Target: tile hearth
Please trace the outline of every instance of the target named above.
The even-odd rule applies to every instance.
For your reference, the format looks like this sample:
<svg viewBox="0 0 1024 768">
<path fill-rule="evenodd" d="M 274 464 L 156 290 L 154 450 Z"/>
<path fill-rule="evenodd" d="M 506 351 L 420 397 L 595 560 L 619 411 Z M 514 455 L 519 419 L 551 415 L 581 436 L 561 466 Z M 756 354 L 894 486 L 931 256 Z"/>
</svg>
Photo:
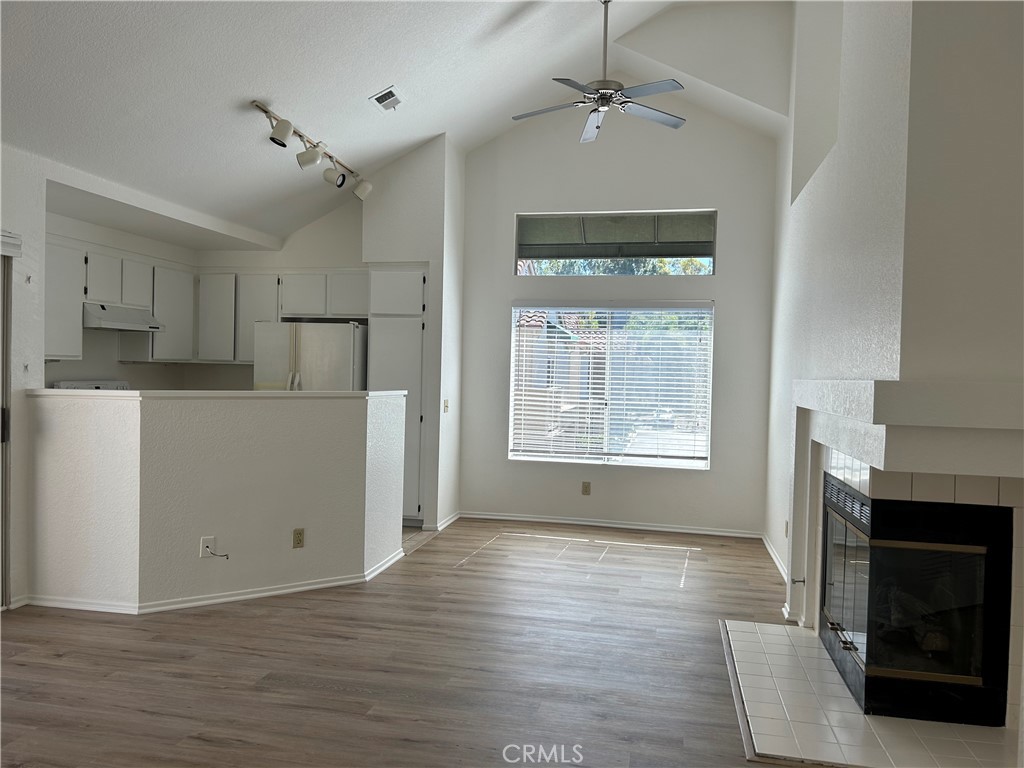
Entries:
<svg viewBox="0 0 1024 768">
<path fill-rule="evenodd" d="M 729 620 L 725 622 L 747 725 L 757 757 L 870 768 L 951 768 L 965 766 L 992 768 L 1011 768 L 1020 764 L 1016 755 L 1017 735 L 1015 730 L 863 715 L 814 631 L 790 625 L 764 624 Z"/>
</svg>

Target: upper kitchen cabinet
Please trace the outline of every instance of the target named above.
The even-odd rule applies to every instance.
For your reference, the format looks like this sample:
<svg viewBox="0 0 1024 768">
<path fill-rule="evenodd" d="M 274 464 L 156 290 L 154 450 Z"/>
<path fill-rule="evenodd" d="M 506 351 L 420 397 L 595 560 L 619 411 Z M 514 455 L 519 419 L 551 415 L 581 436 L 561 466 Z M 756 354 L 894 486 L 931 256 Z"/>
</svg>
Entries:
<svg viewBox="0 0 1024 768">
<path fill-rule="evenodd" d="M 86 256 L 86 288 L 85 299 L 91 302 L 103 304 L 122 304 L 122 259 L 117 257 L 93 251 L 89 251 Z"/>
<path fill-rule="evenodd" d="M 152 305 L 153 293 L 153 267 L 149 264 L 90 250 L 85 257 L 86 281 L 85 301 L 103 304 L 122 304 L 127 306 L 150 309 Z"/>
<path fill-rule="evenodd" d="M 369 298 L 370 311 L 375 315 L 418 316 L 424 312 L 424 276 L 423 272 L 375 270 L 371 273 Z"/>
<path fill-rule="evenodd" d="M 236 278 L 235 274 L 201 274 L 198 279 L 199 286 L 198 321 L 198 359 L 202 361 L 233 361 L 235 357 L 235 290 Z"/>
<path fill-rule="evenodd" d="M 151 309 L 153 297 L 153 266 L 141 262 L 128 259 L 123 259 L 121 266 L 121 303 L 128 306 Z"/>
<path fill-rule="evenodd" d="M 164 331 L 155 333 L 123 332 L 119 333 L 119 358 L 124 361 L 158 361 L 177 362 L 194 360 L 193 349 L 195 293 L 193 273 L 158 266 L 154 268 L 153 287 L 153 315 L 166 326 Z"/>
<path fill-rule="evenodd" d="M 46 245 L 45 258 L 46 275 L 45 286 L 44 357 L 48 359 L 81 359 L 83 338 L 82 323 L 82 306 L 86 276 L 85 251 L 56 244 L 48 241 Z"/>
<path fill-rule="evenodd" d="M 276 321 L 278 317 L 278 275 L 250 274 L 238 274 L 237 279 L 237 294 L 235 340 L 235 359 L 240 362 L 252 362 L 254 358 L 254 323 L 258 321 Z"/>
<path fill-rule="evenodd" d="M 332 315 L 350 317 L 362 317 L 369 314 L 369 272 L 345 272 L 343 273 L 332 273 L 328 275 L 327 291 L 328 301 L 328 313 Z"/>
<path fill-rule="evenodd" d="M 152 355 L 153 360 L 182 361 L 189 361 L 193 359 L 194 291 L 194 278 L 192 273 L 158 267 L 154 268 L 154 296 L 153 311 L 158 320 L 165 324 L 165 331 L 153 334 Z"/>
<path fill-rule="evenodd" d="M 282 274 L 280 288 L 281 316 L 318 316 L 325 315 L 327 311 L 327 274 Z"/>
</svg>

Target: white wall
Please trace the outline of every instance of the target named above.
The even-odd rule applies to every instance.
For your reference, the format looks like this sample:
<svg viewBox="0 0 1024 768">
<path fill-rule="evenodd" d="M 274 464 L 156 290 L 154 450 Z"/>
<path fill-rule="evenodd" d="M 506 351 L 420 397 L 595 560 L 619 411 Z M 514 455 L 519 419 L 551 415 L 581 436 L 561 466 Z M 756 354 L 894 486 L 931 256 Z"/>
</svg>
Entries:
<svg viewBox="0 0 1024 768">
<path fill-rule="evenodd" d="M 997 2 L 918 3 L 914 3 L 907 176 L 906 241 L 904 258 L 900 379 L 1020 379 L 1024 373 L 1024 134 L 1024 4 Z"/>
<path fill-rule="evenodd" d="M 449 141 L 446 147 L 445 170 L 444 246 L 443 253 L 441 331 L 441 372 L 439 414 L 439 448 L 437 490 L 437 522 L 442 526 L 459 512 L 462 369 L 465 200 L 464 186 L 465 176 L 465 155 Z"/>
<path fill-rule="evenodd" d="M 362 203 L 345 189 L 339 194 L 339 207 L 298 230 L 287 237 L 280 251 L 220 251 L 210 250 L 197 252 L 197 264 L 200 268 L 221 269 L 245 268 L 250 270 L 283 271 L 310 269 L 362 268 Z"/>
<path fill-rule="evenodd" d="M 615 41 L 648 57 L 661 62 L 686 75 L 684 80 L 696 78 L 785 116 L 789 111 L 790 47 L 791 41 L 793 4 L 789 2 L 712 2 L 708 3 L 676 3 Z"/>
<path fill-rule="evenodd" d="M 81 399 L 26 400 L 35 438 L 35 454 L 27 457 L 33 481 L 27 495 L 34 514 L 27 524 L 33 530 L 28 549 L 13 551 L 19 555 L 15 564 L 28 563 L 30 573 L 20 592 L 12 592 L 16 599 L 31 593 L 33 603 L 134 613 L 139 601 L 139 572 L 140 404 L 138 400 L 113 398 L 89 402 L 85 408 Z"/>
<path fill-rule="evenodd" d="M 775 142 L 673 97 L 648 100 L 655 107 L 681 112 L 689 121 L 679 132 L 616 113 L 609 115 L 597 143 L 578 145 L 584 115 L 575 110 L 550 114 L 522 123 L 467 156 L 463 361 L 461 505 L 463 512 L 595 520 L 616 523 L 760 533 L 763 525 L 770 295 L 774 208 Z M 712 299 L 716 301 L 711 470 L 703 471 L 512 461 L 507 459 L 511 303 L 514 299 L 575 300 L 588 298 L 647 299 Z M 514 275 L 516 212 L 571 211 L 619 211 L 716 207 L 719 212 L 717 275 L 699 278 L 519 278 Z M 592 481 L 592 496 L 580 496 L 580 481 Z"/>
<path fill-rule="evenodd" d="M 777 238 L 772 315 L 771 374 L 766 533 L 771 546 L 784 557 L 787 550 L 784 526 L 792 506 L 795 429 L 792 389 L 794 379 L 896 379 L 899 373 L 900 327 L 910 65 L 911 3 L 846 3 L 843 7 L 837 141 L 792 204 L 790 198 L 793 157 L 792 133 L 780 147 Z M 797 3 L 794 78 L 800 84 L 803 72 L 825 65 L 817 57 L 828 53 L 803 41 L 829 31 L 829 18 L 805 13 L 803 4 Z"/>
<path fill-rule="evenodd" d="M 457 448 L 452 445 L 452 421 L 448 418 L 442 439 L 442 402 L 458 400 L 459 358 L 452 345 L 457 342 L 457 331 L 449 322 L 458 317 L 459 258 L 458 209 L 460 201 L 458 152 L 443 134 L 427 142 L 374 174 L 372 195 L 363 204 L 363 260 L 369 264 L 416 264 L 427 268 L 425 325 L 423 345 L 422 396 L 423 420 L 421 446 L 420 500 L 424 528 L 434 528 L 439 520 L 439 501 L 442 497 L 449 512 L 455 495 L 452 487 L 455 483 L 451 457 Z M 449 257 L 455 272 L 446 276 Z"/>
</svg>

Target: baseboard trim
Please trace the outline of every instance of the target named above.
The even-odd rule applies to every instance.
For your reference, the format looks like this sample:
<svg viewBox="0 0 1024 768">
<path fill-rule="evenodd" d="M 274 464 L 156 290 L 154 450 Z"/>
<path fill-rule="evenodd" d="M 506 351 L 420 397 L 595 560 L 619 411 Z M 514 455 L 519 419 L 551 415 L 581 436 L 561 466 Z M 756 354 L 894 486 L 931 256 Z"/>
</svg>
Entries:
<svg viewBox="0 0 1024 768">
<path fill-rule="evenodd" d="M 770 542 L 767 535 L 762 535 L 761 538 L 765 546 L 765 547 L 780 573 L 784 582 L 788 584 L 789 580 L 789 576 L 788 569 Z"/>
<path fill-rule="evenodd" d="M 446 528 L 453 523 L 458 520 L 463 513 L 459 512 L 458 511 L 438 523 L 435 529 L 439 532 L 442 531 Z"/>
<path fill-rule="evenodd" d="M 321 579 L 276 586 L 181 598 L 139 604 L 138 613 L 143 614 L 232 602 L 320 589 L 363 583 L 368 580 L 366 574 L 361 574 Z"/>
<path fill-rule="evenodd" d="M 534 522 L 642 530 L 744 538 L 762 538 L 762 534 L 757 532 L 727 529 L 720 529 L 647 523 L 564 517 L 526 515 L 462 511 L 457 515 L 462 518 L 473 519 L 524 522 Z"/>
<path fill-rule="evenodd" d="M 10 603 L 2 608 L 4 610 L 11 611 L 29 604 L 29 597 L 24 595 L 12 599 Z"/>
<path fill-rule="evenodd" d="M 134 615 L 139 613 L 138 606 L 131 603 L 126 603 L 86 600 L 74 598 L 34 595 L 29 595 L 18 604 L 12 603 L 12 608 L 27 604 L 41 607 L 90 611 Z"/>
<path fill-rule="evenodd" d="M 389 567 L 404 556 L 404 549 L 400 548 L 382 561 L 365 572 L 363 580 L 368 581 Z"/>
</svg>

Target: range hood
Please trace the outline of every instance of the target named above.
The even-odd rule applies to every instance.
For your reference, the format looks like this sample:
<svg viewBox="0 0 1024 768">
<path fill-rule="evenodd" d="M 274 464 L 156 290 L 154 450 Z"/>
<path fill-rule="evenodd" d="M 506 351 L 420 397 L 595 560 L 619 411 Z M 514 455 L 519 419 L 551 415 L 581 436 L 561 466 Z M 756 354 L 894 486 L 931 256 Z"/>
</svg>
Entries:
<svg viewBox="0 0 1024 768">
<path fill-rule="evenodd" d="M 157 320 L 149 310 L 112 305 L 83 302 L 83 328 L 107 329 L 145 332 L 164 331 L 165 325 Z"/>
</svg>

